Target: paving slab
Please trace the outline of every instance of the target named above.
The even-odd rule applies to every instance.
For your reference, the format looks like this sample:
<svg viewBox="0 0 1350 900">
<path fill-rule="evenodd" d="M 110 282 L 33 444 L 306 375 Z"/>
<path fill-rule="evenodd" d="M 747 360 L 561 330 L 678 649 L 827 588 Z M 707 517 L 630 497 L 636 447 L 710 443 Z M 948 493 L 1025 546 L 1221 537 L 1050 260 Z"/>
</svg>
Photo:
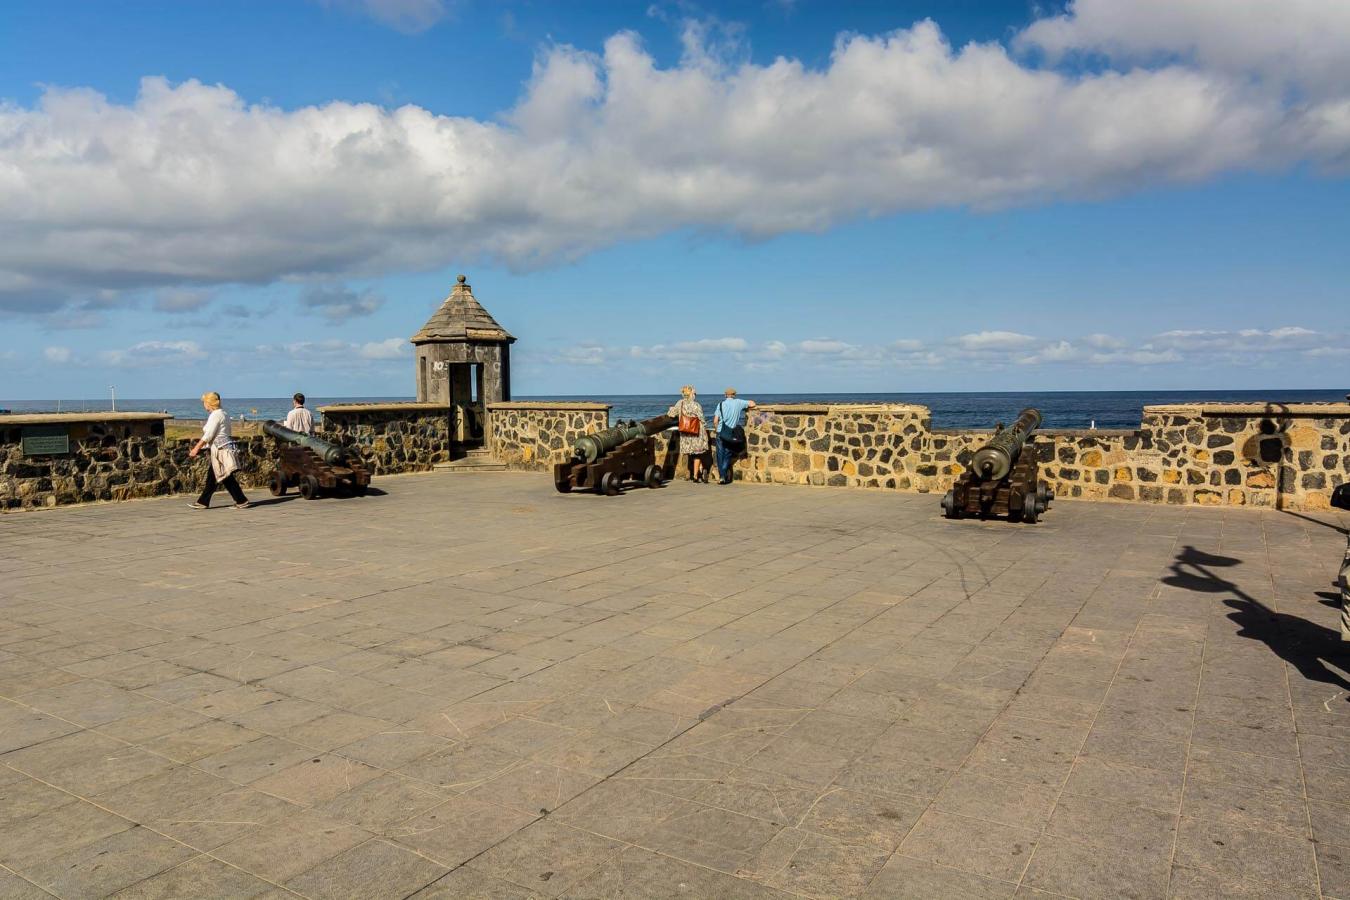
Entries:
<svg viewBox="0 0 1350 900">
<path fill-rule="evenodd" d="M 556 494 L 546 476 L 505 472 L 458 479 L 432 474 L 382 478 L 366 498 L 265 501 L 246 512 L 190 512 L 178 498 L 0 515 L 0 895 L 76 896 L 649 897 L 1002 897 L 1043 893 L 1072 897 L 1340 897 L 1350 895 L 1350 663 L 1328 595 L 1345 546 L 1345 516 L 1059 501 L 1038 525 L 943 520 L 933 496 L 762 485 L 675 485 L 610 497 Z"/>
</svg>

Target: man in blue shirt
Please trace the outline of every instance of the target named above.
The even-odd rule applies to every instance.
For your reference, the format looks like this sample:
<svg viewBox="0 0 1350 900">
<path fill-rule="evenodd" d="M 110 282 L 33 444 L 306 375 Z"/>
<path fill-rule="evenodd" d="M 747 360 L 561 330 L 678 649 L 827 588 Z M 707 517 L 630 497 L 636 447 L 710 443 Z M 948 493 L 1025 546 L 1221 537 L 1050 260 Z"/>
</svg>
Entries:
<svg viewBox="0 0 1350 900">
<path fill-rule="evenodd" d="M 729 484 L 732 480 L 732 464 L 735 457 L 743 453 L 746 447 L 744 429 L 746 411 L 755 407 L 755 401 L 738 399 L 735 388 L 726 388 L 724 399 L 717 405 L 714 420 L 714 430 L 717 436 L 717 463 L 720 475 L 720 484 Z"/>
</svg>

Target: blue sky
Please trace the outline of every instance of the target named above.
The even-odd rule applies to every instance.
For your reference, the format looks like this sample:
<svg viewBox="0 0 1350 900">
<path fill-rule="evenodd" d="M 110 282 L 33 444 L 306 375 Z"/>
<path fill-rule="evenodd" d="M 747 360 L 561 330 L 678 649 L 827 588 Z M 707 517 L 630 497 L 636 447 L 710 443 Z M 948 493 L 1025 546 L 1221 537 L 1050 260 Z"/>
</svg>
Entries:
<svg viewBox="0 0 1350 900">
<path fill-rule="evenodd" d="M 234 396 L 410 394 L 413 371 L 407 341 L 464 271 L 485 306 L 516 336 L 514 384 L 519 395 L 666 392 L 685 382 L 763 392 L 1340 387 L 1350 380 L 1347 229 L 1350 211 L 1350 5 L 1306 0 L 1275 9 L 1257 0 L 1082 0 L 1058 6 L 1023 2 L 638 4 L 335 0 L 107 4 L 13 1 L 0 10 L 0 401 L 98 396 L 191 396 L 209 388 Z"/>
</svg>

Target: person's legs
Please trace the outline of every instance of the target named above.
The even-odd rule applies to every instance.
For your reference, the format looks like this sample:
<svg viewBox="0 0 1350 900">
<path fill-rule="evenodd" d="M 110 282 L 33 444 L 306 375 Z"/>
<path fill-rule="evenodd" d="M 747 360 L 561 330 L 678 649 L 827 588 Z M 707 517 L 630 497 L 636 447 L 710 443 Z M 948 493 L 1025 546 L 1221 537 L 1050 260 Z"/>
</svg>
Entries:
<svg viewBox="0 0 1350 900">
<path fill-rule="evenodd" d="M 734 464 L 737 458 L 741 456 L 745 450 L 745 445 L 740 443 L 732 443 L 728 449 L 725 480 L 729 482 L 734 480 Z"/>
<path fill-rule="evenodd" d="M 209 506 L 211 498 L 217 487 L 217 481 L 213 470 L 208 461 L 207 472 L 207 477 L 203 491 L 198 498 L 197 503 L 203 506 Z"/>
<path fill-rule="evenodd" d="M 730 482 L 731 454 L 729 443 L 719 438 L 717 442 L 716 454 L 717 466 L 719 473 L 721 482 Z"/>
<path fill-rule="evenodd" d="M 702 455 L 698 453 L 691 453 L 690 456 L 692 469 L 691 480 L 696 482 L 702 479 L 703 463 Z"/>
<path fill-rule="evenodd" d="M 236 504 L 248 503 L 247 498 L 238 482 L 234 473 L 232 473 L 220 482 L 228 491 L 231 497 Z"/>
</svg>

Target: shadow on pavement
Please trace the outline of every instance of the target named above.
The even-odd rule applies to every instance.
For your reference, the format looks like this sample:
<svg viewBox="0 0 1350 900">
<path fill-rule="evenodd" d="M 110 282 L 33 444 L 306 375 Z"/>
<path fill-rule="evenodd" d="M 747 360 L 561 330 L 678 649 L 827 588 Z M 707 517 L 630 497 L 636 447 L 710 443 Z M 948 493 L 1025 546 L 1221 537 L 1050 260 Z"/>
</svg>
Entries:
<svg viewBox="0 0 1350 900">
<path fill-rule="evenodd" d="M 1286 514 L 1323 527 L 1330 528 L 1344 535 L 1350 535 L 1350 529 L 1345 528 L 1333 522 L 1329 522 L 1286 509 L 1281 511 Z"/>
<path fill-rule="evenodd" d="M 1297 669 L 1306 680 L 1326 683 L 1350 692 L 1350 682 L 1325 664 L 1322 660 L 1345 658 L 1339 632 L 1299 617 L 1274 611 L 1212 570 L 1240 564 L 1238 559 L 1206 553 L 1188 545 L 1184 548 L 1170 568 L 1173 574 L 1161 580 L 1170 586 L 1205 593 L 1230 593 L 1234 598 L 1224 600 L 1224 604 L 1234 610 L 1227 617 L 1239 626 L 1238 636 L 1263 642 L 1278 656 Z"/>
<path fill-rule="evenodd" d="M 279 497 L 270 497 L 266 499 L 251 500 L 250 505 L 253 507 L 259 507 L 289 502 L 301 498 L 297 495 L 284 495 Z"/>
</svg>

